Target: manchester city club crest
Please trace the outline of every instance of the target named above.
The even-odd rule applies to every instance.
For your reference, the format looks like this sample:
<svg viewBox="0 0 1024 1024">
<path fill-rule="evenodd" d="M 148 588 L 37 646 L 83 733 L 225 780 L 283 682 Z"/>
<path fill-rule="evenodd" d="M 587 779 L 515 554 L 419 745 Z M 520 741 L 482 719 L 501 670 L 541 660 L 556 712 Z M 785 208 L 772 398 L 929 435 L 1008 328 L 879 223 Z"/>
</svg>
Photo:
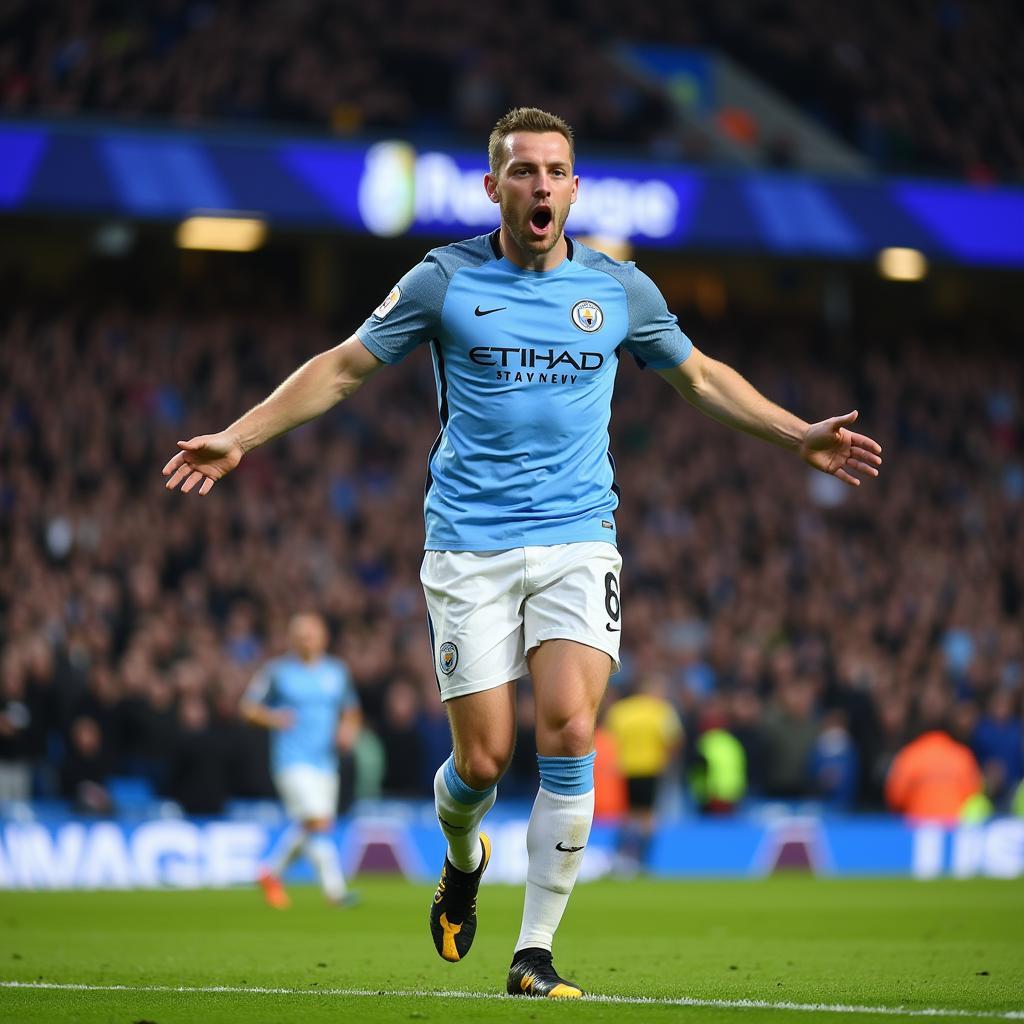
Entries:
<svg viewBox="0 0 1024 1024">
<path fill-rule="evenodd" d="M 587 333 L 593 333 L 600 329 L 603 324 L 603 312 L 598 304 L 591 300 L 585 299 L 575 304 L 572 309 L 571 316 L 573 323 L 581 330 Z"/>
<path fill-rule="evenodd" d="M 446 675 L 451 675 L 458 663 L 458 648 L 453 642 L 444 642 L 439 649 L 439 665 L 442 672 Z"/>
</svg>

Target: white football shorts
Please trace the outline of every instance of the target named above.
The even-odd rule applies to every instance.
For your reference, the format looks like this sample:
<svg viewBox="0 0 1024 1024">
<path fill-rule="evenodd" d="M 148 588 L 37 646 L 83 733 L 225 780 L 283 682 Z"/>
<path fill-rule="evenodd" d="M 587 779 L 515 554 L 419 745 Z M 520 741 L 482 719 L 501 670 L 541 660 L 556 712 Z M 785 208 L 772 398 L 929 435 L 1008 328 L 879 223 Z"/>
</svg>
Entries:
<svg viewBox="0 0 1024 1024">
<path fill-rule="evenodd" d="M 317 819 L 335 819 L 337 812 L 339 782 L 337 772 L 327 772 L 307 764 L 294 764 L 274 774 L 274 781 L 288 817 L 299 822 Z"/>
<path fill-rule="evenodd" d="M 435 669 L 443 701 L 492 688 L 527 674 L 527 653 L 548 639 L 569 639 L 608 653 L 617 672 L 621 623 L 619 588 L 621 558 L 616 546 L 606 542 L 578 542 L 554 545 L 523 547 L 494 552 L 426 551 L 420 572 L 428 610 Z"/>
</svg>

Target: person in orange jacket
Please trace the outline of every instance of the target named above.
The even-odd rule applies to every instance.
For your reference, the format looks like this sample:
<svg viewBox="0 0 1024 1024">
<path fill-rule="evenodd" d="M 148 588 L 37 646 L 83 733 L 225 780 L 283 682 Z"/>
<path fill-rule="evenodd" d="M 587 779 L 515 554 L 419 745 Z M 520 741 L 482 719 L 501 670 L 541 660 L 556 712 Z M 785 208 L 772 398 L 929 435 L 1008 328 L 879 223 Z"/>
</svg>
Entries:
<svg viewBox="0 0 1024 1024">
<path fill-rule="evenodd" d="M 901 749 L 894 758 L 886 780 L 885 795 L 887 805 L 910 821 L 956 825 L 968 800 L 983 792 L 983 778 L 975 758 L 969 748 L 955 740 L 946 729 L 940 716 L 931 716 L 924 732 Z"/>
</svg>

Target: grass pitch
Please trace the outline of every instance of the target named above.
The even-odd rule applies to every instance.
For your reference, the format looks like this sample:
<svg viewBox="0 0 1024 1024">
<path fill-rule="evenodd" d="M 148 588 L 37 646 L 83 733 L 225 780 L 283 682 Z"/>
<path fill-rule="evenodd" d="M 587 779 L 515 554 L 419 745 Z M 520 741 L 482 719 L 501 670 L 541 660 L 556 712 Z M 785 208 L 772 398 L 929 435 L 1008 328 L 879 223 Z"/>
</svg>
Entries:
<svg viewBox="0 0 1024 1024">
<path fill-rule="evenodd" d="M 961 1019 L 1024 1019 L 1024 884 L 1019 881 L 845 881 L 782 877 L 762 881 L 706 882 L 631 881 L 582 884 L 573 897 L 554 952 L 559 971 L 601 997 L 659 1000 L 653 1003 L 587 1001 L 564 1004 L 500 997 L 521 911 L 521 889 L 485 885 L 480 897 L 480 928 L 473 951 L 461 965 L 447 965 L 435 955 L 426 926 L 431 889 L 395 880 L 360 881 L 364 904 L 352 910 L 328 910 L 314 889 L 292 889 L 296 905 L 287 913 L 265 909 L 258 892 L 2 893 L 0 904 L 0 1020 L 23 1022 L 287 1022 L 450 1020 L 533 1021 L 762 1021 L 779 1024 L 871 1016 L 908 1019 L 924 1011 L 948 1010 Z M 67 987 L 14 988 L 10 982 Z"/>
</svg>

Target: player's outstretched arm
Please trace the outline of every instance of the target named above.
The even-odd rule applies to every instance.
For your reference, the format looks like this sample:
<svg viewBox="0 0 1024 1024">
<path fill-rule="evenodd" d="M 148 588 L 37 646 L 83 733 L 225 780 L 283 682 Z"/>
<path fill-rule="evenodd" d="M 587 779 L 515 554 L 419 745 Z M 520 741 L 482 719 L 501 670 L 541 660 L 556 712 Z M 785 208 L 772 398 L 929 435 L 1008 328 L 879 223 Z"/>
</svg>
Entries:
<svg viewBox="0 0 1024 1024">
<path fill-rule="evenodd" d="M 293 373 L 264 400 L 224 430 L 214 434 L 201 435 L 177 443 L 180 450 L 162 467 L 167 489 L 173 490 L 181 484 L 181 491 L 187 493 L 199 484 L 200 495 L 207 495 L 214 484 L 237 466 L 246 452 L 320 415 L 356 391 L 367 378 L 383 365 L 354 334 L 343 343 L 314 357 Z"/>
<path fill-rule="evenodd" d="M 861 477 L 877 477 L 881 460 L 881 446 L 871 438 L 847 429 L 859 416 L 856 410 L 845 415 L 810 424 L 765 398 L 736 371 L 726 364 L 709 358 L 694 348 L 688 358 L 676 367 L 659 372 L 678 392 L 703 413 L 729 426 L 798 453 L 808 464 L 853 486 L 859 486 Z"/>
<path fill-rule="evenodd" d="M 272 708 L 255 701 L 243 699 L 239 705 L 239 714 L 242 720 L 258 727 L 272 731 L 289 729 L 294 723 L 294 714 L 290 709 L 282 708 Z"/>
</svg>

